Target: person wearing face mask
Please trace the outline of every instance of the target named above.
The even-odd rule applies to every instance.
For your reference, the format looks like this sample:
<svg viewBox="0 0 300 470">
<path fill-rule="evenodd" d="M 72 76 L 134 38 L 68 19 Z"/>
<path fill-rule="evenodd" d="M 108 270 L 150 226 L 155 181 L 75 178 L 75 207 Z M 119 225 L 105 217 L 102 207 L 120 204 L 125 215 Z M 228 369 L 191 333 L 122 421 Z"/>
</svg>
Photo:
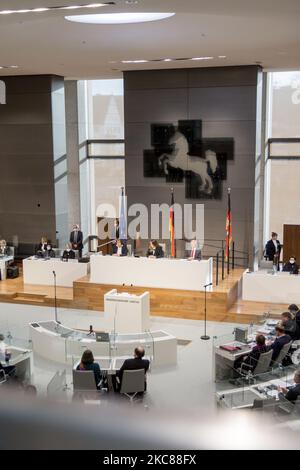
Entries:
<svg viewBox="0 0 300 470">
<path fill-rule="evenodd" d="M 296 260 L 295 256 L 291 256 L 289 260 L 289 262 L 284 264 L 283 269 L 284 272 L 288 272 L 291 274 L 298 275 L 299 269 L 299 267 L 297 263 L 296 264 Z"/>
<path fill-rule="evenodd" d="M 63 260 L 75 259 L 75 252 L 71 249 L 71 245 L 67 243 L 64 251 L 62 257 Z"/>
<path fill-rule="evenodd" d="M 47 250 L 47 247 L 48 241 L 47 237 L 43 236 L 42 238 L 41 236 L 41 240 L 36 249 L 36 252 L 37 256 L 41 256 L 42 257 Z"/>
<path fill-rule="evenodd" d="M 44 257 L 49 258 L 55 258 L 55 252 L 52 247 L 52 246 L 49 241 L 47 244 L 46 251 L 44 255 Z"/>
</svg>

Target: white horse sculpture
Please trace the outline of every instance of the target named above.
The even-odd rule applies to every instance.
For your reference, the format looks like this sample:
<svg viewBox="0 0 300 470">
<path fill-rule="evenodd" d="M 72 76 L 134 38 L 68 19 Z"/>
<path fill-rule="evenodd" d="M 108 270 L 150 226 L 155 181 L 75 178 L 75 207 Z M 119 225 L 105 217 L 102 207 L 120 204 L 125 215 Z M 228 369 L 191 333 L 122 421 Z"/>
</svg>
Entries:
<svg viewBox="0 0 300 470">
<path fill-rule="evenodd" d="M 213 189 L 213 181 L 211 176 L 208 172 L 209 167 L 214 174 L 218 165 L 216 153 L 210 150 L 205 151 L 205 159 L 188 155 L 189 146 L 185 137 L 180 131 L 176 131 L 169 141 L 170 145 L 174 146 L 174 151 L 170 154 L 162 154 L 159 158 L 159 166 L 163 167 L 165 175 L 169 175 L 168 165 L 174 168 L 182 169 L 184 172 L 191 171 L 199 175 L 201 179 L 201 183 L 199 187 L 200 191 L 205 193 L 211 196 Z"/>
</svg>

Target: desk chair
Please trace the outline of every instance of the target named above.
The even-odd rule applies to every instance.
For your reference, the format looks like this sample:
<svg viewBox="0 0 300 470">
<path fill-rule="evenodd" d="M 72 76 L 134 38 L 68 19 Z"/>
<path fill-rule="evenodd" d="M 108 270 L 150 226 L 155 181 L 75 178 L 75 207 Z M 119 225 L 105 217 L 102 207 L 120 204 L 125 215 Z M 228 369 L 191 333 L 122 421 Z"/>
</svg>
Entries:
<svg viewBox="0 0 300 470">
<path fill-rule="evenodd" d="M 138 369 L 136 370 L 124 370 L 123 373 L 121 385 L 120 393 L 126 395 L 132 403 L 138 392 L 139 393 L 143 393 L 145 389 L 145 369 Z"/>
<path fill-rule="evenodd" d="M 269 371 L 272 358 L 272 354 L 273 352 L 272 350 L 268 351 L 268 352 L 260 354 L 258 361 L 256 361 L 256 364 L 252 369 L 248 370 L 249 364 L 245 363 L 242 363 L 239 369 L 235 370 L 240 374 L 243 379 L 247 379 L 249 384 L 252 380 L 255 384 L 256 378 L 256 377 Z M 254 360 L 255 361 L 254 357 L 252 360 Z M 246 371 L 246 367 L 247 365 L 247 369 Z"/>
<path fill-rule="evenodd" d="M 7 380 L 7 378 L 3 369 L 1 370 L 0 371 L 0 385 L 6 382 Z"/>
<path fill-rule="evenodd" d="M 277 411 L 283 413 L 281 412 L 291 415 L 296 415 L 296 416 L 300 415 L 300 397 L 298 397 L 295 403 L 288 401 L 284 396 L 280 396 L 279 402 L 277 406 Z"/>
<path fill-rule="evenodd" d="M 282 362 L 288 354 L 292 344 L 292 341 L 290 341 L 290 342 L 284 345 L 281 350 L 276 360 L 272 362 L 271 367 L 272 365 L 272 368 L 277 367 L 278 368 L 282 367 Z"/>
<path fill-rule="evenodd" d="M 95 380 L 95 376 L 93 371 L 88 371 L 74 370 L 73 368 L 73 387 L 74 391 L 97 391 L 97 388 Z"/>
</svg>

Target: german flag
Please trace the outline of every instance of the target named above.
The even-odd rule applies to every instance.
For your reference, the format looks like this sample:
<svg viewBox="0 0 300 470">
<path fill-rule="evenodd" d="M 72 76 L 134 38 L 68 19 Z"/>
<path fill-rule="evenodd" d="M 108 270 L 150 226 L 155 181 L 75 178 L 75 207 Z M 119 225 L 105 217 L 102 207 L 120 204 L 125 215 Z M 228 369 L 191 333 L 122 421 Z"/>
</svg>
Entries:
<svg viewBox="0 0 300 470">
<path fill-rule="evenodd" d="M 174 213 L 174 191 L 172 187 L 171 192 L 171 204 L 170 209 L 169 228 L 170 236 L 171 252 L 171 256 L 172 258 L 176 258 L 176 249 L 175 232 Z"/>
<path fill-rule="evenodd" d="M 228 205 L 226 221 L 226 243 L 225 256 L 226 262 L 229 258 L 230 249 L 232 242 L 232 222 L 231 203 L 231 191 L 229 187 L 228 190 Z"/>
</svg>

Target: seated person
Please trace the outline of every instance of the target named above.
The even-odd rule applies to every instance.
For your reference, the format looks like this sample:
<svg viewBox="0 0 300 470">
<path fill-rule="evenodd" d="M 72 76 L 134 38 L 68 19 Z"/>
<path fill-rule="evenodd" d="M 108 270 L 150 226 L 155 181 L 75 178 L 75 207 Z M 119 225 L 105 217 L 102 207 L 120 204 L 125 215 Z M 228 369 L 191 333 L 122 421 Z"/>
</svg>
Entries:
<svg viewBox="0 0 300 470">
<path fill-rule="evenodd" d="M 6 358 L 7 350 L 7 346 L 4 340 L 6 340 L 5 339 L 4 335 L 0 334 L 0 370 L 3 370 L 6 375 L 13 375 L 15 371 L 15 366 L 3 365 Z"/>
<path fill-rule="evenodd" d="M 77 366 L 76 370 L 85 371 L 93 371 L 94 373 L 95 380 L 96 386 L 98 390 L 101 389 L 99 385 L 102 377 L 100 366 L 99 364 L 94 362 L 94 357 L 92 351 L 86 349 L 83 353 L 80 364 Z"/>
<path fill-rule="evenodd" d="M 43 253 L 45 253 L 47 249 L 48 240 L 47 237 L 43 236 L 41 239 L 41 240 L 36 249 L 36 254 L 39 256 L 43 256 Z"/>
<path fill-rule="evenodd" d="M 201 251 L 198 247 L 198 243 L 196 239 L 194 239 L 190 241 L 191 246 L 191 251 L 190 249 L 187 253 L 187 259 L 190 260 L 201 260 Z"/>
<path fill-rule="evenodd" d="M 293 319 L 296 319 L 297 314 L 300 313 L 299 311 L 299 307 L 295 304 L 290 304 L 288 308 L 288 310 L 291 314 Z"/>
<path fill-rule="evenodd" d="M 295 403 L 298 397 L 300 397 L 300 369 L 297 369 L 294 375 L 294 379 L 295 385 L 294 387 L 289 389 L 289 390 L 283 387 L 278 387 L 278 391 L 283 395 L 285 399 L 293 403 Z"/>
<path fill-rule="evenodd" d="M 69 242 L 66 246 L 62 256 L 62 259 L 66 260 L 71 259 L 75 259 L 75 250 L 74 252 L 71 248 L 71 244 L 70 246 Z"/>
<path fill-rule="evenodd" d="M 290 336 L 293 341 L 299 339 L 300 337 L 300 333 L 299 328 L 297 324 L 296 319 L 293 319 L 292 315 L 288 310 L 287 312 L 283 312 L 281 315 L 281 322 L 285 329 L 285 333 Z"/>
<path fill-rule="evenodd" d="M 265 343 L 265 336 L 259 333 L 256 337 L 256 344 L 248 355 L 240 357 L 235 361 L 234 366 L 235 369 L 238 369 L 241 365 L 243 362 L 243 370 L 245 371 L 254 370 L 256 366 L 260 356 L 262 353 L 266 353 L 268 351 L 267 347 Z"/>
<path fill-rule="evenodd" d="M 48 241 L 46 252 L 44 254 L 45 257 L 50 258 L 55 258 L 55 252 L 52 247 L 52 246 Z"/>
<path fill-rule="evenodd" d="M 150 258 L 163 258 L 164 256 L 164 252 L 162 248 L 156 240 L 151 240 L 149 244 L 149 247 L 147 251 L 146 256 Z"/>
<path fill-rule="evenodd" d="M 7 248 L 6 240 L 2 239 L 4 240 L 0 240 L 0 256 L 8 256 L 10 252 L 10 250 L 8 246 Z"/>
<path fill-rule="evenodd" d="M 128 252 L 128 250 L 126 244 L 125 244 L 121 241 L 123 240 L 117 239 L 116 243 L 112 245 L 113 255 L 114 256 L 127 256 Z"/>
<path fill-rule="evenodd" d="M 125 360 L 122 366 L 116 375 L 121 387 L 122 379 L 124 370 L 132 370 L 145 369 L 145 375 L 149 368 L 150 363 L 149 360 L 143 358 L 145 354 L 145 351 L 143 347 L 140 346 L 135 348 L 134 353 L 134 358 L 128 359 Z M 116 381 L 114 381 L 114 389 L 118 391 L 118 388 L 116 384 Z M 147 386 L 146 385 L 146 374 L 145 377 L 145 386 L 144 390 L 146 391 Z"/>
<path fill-rule="evenodd" d="M 292 274 L 297 275 L 299 271 L 299 267 L 296 262 L 296 258 L 293 256 L 291 256 L 288 263 L 285 263 L 283 267 L 283 271 L 285 272 L 289 272 Z"/>
<path fill-rule="evenodd" d="M 292 316 L 295 320 L 299 329 L 300 332 L 300 312 L 299 307 L 295 304 L 291 304 L 288 308 L 288 309 Z"/>
<path fill-rule="evenodd" d="M 285 327 L 281 324 L 279 323 L 275 328 L 276 340 L 269 346 L 268 350 L 273 349 L 272 360 L 274 363 L 278 357 L 283 346 L 291 341 L 291 337 L 287 334 L 285 332 Z"/>
</svg>

